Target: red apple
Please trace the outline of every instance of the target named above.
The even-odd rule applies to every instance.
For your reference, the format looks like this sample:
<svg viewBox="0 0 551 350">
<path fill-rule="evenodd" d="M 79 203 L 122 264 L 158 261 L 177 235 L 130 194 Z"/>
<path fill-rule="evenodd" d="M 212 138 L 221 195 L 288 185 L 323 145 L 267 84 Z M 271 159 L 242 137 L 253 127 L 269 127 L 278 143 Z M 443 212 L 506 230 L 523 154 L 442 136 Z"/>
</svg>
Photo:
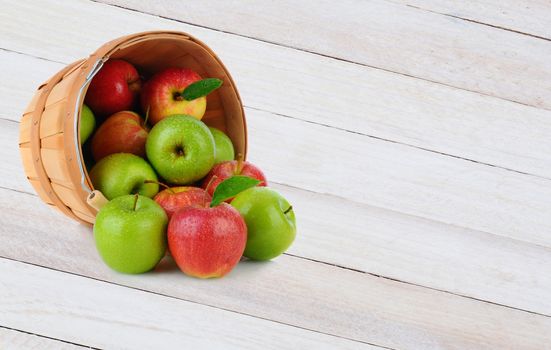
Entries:
<svg viewBox="0 0 551 350">
<path fill-rule="evenodd" d="M 184 186 L 177 187 L 167 188 L 156 195 L 154 199 L 165 211 L 169 219 L 173 216 L 175 212 L 184 207 L 196 205 L 203 207 L 208 206 L 212 198 L 206 191 L 198 187 Z"/>
<path fill-rule="evenodd" d="M 145 124 L 137 113 L 130 111 L 121 111 L 110 116 L 98 129 L 93 136 L 91 145 L 93 157 L 97 161 L 113 153 L 131 153 L 139 156 L 145 158 L 145 145 L 148 134 Z"/>
<path fill-rule="evenodd" d="M 188 206 L 176 212 L 168 224 L 168 243 L 171 254 L 181 270 L 188 275 L 201 278 L 221 277 L 230 272 L 239 261 L 245 248 L 247 237 L 247 228 L 243 219 L 237 210 L 226 203 L 222 203 L 212 208 Z"/>
<path fill-rule="evenodd" d="M 226 161 L 215 165 L 204 179 L 201 186 L 212 196 L 216 188 L 222 181 L 235 175 L 241 175 L 250 177 L 258 180 L 262 182 L 257 186 L 267 186 L 267 181 L 263 172 L 257 166 L 245 161 L 236 160 L 232 161 Z M 230 198 L 227 202 L 231 202 Z"/>
<path fill-rule="evenodd" d="M 206 97 L 200 97 L 190 101 L 184 99 L 182 95 L 185 88 L 192 83 L 201 80 L 201 76 L 192 70 L 185 68 L 168 68 L 156 74 L 150 79 L 146 83 L 141 93 L 141 105 L 143 111 L 149 111 L 149 119 L 153 125 L 165 117 L 172 115 L 179 114 L 189 115 L 199 120 L 203 117 L 206 109 Z"/>
<path fill-rule="evenodd" d="M 92 110 L 96 115 L 105 116 L 111 115 L 119 111 L 131 109 L 137 100 L 138 94 L 141 87 L 141 82 L 139 74 L 133 65 L 123 60 L 108 60 L 94 77 L 91 82 L 85 97 L 85 102 Z"/>
</svg>

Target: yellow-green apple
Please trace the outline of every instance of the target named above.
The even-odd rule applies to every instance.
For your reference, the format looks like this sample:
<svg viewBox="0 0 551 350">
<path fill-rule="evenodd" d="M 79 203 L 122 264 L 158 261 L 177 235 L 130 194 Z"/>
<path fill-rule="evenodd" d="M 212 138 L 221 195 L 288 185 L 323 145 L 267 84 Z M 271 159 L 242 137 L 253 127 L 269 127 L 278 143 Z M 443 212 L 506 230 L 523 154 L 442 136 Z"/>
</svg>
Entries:
<svg viewBox="0 0 551 350">
<path fill-rule="evenodd" d="M 168 187 L 156 195 L 154 199 L 165 211 L 169 219 L 173 216 L 176 211 L 188 206 L 196 206 L 205 207 L 211 202 L 212 198 L 206 191 L 198 187 L 184 186 L 180 186 L 176 187 Z"/>
<path fill-rule="evenodd" d="M 184 98 L 183 91 L 191 84 L 201 80 L 201 76 L 191 69 L 183 68 L 168 68 L 152 76 L 144 85 L 141 93 L 140 100 L 143 111 L 149 111 L 149 117 L 152 124 L 155 124 L 165 117 L 176 114 L 184 114 L 189 115 L 197 119 L 201 119 L 205 113 L 207 100 L 205 96 L 200 97 L 189 101 Z"/>
<path fill-rule="evenodd" d="M 213 127 L 209 127 L 214 139 L 215 143 L 215 159 L 214 163 L 217 164 L 226 161 L 233 160 L 235 155 L 234 154 L 234 148 L 231 139 L 224 133 L 220 130 Z"/>
<path fill-rule="evenodd" d="M 211 208 L 209 207 L 189 206 L 179 210 L 173 215 L 168 227 L 168 244 L 170 252 L 180 269 L 188 275 L 201 278 L 222 277 L 231 271 L 241 258 L 247 239 L 247 229 L 243 219 L 237 210 L 226 203 Z"/>
<path fill-rule="evenodd" d="M 166 118 L 152 127 L 146 142 L 146 153 L 150 162 L 161 177 L 171 184 L 183 185 L 192 183 L 204 177 L 212 167 L 214 162 L 215 148 L 214 140 L 207 126 L 202 122 L 192 117 L 184 115 L 174 115 Z"/>
<path fill-rule="evenodd" d="M 230 205 L 237 209 L 244 219 L 247 225 L 248 235 L 244 256 L 254 260 L 268 260 L 278 256 L 288 249 L 294 240 L 296 233 L 296 222 L 294 213 L 292 207 L 287 200 L 274 190 L 266 187 L 253 187 L 242 192 L 236 195 Z"/>
<path fill-rule="evenodd" d="M 215 165 L 204 179 L 201 187 L 205 189 L 211 196 L 219 184 L 223 181 L 235 175 L 241 175 L 250 177 L 258 180 L 261 182 L 257 186 L 267 186 L 267 181 L 263 172 L 257 167 L 251 163 L 240 160 L 235 161 L 226 161 Z M 226 201 L 231 203 L 231 198 Z"/>
<path fill-rule="evenodd" d="M 96 123 L 95 118 L 92 112 L 89 107 L 83 104 L 80 116 L 80 141 L 81 145 L 85 143 L 94 130 Z"/>
<path fill-rule="evenodd" d="M 138 114 L 132 111 L 120 111 L 110 116 L 97 130 L 92 139 L 92 153 L 95 160 L 98 161 L 111 154 L 118 153 L 131 153 L 141 157 L 145 157 L 145 145 L 148 133 L 145 123 Z"/>
<path fill-rule="evenodd" d="M 112 269 L 119 272 L 134 274 L 146 272 L 154 268 L 165 254 L 167 245 L 166 230 L 168 223 L 168 219 L 163 209 L 154 201 L 147 197 L 136 195 L 127 195 L 113 199 L 100 209 L 94 225 L 94 236 L 97 249 L 104 262 Z"/>
<path fill-rule="evenodd" d="M 135 67 L 131 64 L 123 60 L 112 59 L 105 62 L 100 70 L 93 78 L 87 91 L 85 98 L 85 102 L 97 116 L 108 116 L 120 111 L 132 109 L 137 100 L 141 86 L 141 79 Z"/>
<path fill-rule="evenodd" d="M 142 158 L 132 154 L 126 153 L 115 153 L 104 158 L 94 165 L 89 175 L 94 188 L 102 192 L 106 198 L 110 200 L 120 196 L 131 194 L 138 194 L 149 197 L 153 197 L 158 192 L 159 188 L 157 175 L 150 165 Z"/>
</svg>

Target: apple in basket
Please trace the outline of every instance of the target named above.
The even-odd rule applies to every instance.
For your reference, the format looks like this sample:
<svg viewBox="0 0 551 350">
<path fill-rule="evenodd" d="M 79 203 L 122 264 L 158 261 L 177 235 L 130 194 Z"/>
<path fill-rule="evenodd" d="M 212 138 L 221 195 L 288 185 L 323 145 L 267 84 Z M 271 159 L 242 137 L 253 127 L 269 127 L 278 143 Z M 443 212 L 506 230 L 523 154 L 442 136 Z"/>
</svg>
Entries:
<svg viewBox="0 0 551 350">
<path fill-rule="evenodd" d="M 120 111 L 110 116 L 98 129 L 93 135 L 91 147 L 94 159 L 98 161 L 111 154 L 118 153 L 130 153 L 141 157 L 145 157 L 145 146 L 148 135 L 148 131 L 145 123 L 137 113 L 130 111 Z"/>
<path fill-rule="evenodd" d="M 168 183 L 182 185 L 190 184 L 204 177 L 213 166 L 215 155 L 215 145 L 213 137 L 207 126 L 201 121 L 186 115 L 172 115 L 162 120 L 152 127 L 146 142 L 146 150 L 147 158 L 161 177 L 165 179 Z"/>
<path fill-rule="evenodd" d="M 202 80 L 201 76 L 191 69 L 185 68 L 168 68 L 156 74 L 147 81 L 142 90 L 140 100 L 142 109 L 144 112 L 148 111 L 150 115 L 150 123 L 155 124 L 164 118 L 171 115 L 180 114 L 188 115 L 200 120 L 203 116 L 205 112 L 207 102 L 206 95 L 220 87 L 223 82 L 219 79 L 211 78 Z"/>
<path fill-rule="evenodd" d="M 218 129 L 213 127 L 209 127 L 209 131 L 210 130 L 215 142 L 215 149 L 216 147 L 215 155 L 215 159 L 214 163 L 217 164 L 222 162 L 227 161 L 233 160 L 235 155 L 234 150 L 233 144 L 231 140 L 225 133 Z"/>
<path fill-rule="evenodd" d="M 94 76 L 86 93 L 85 102 L 96 115 L 96 116 L 105 117 L 123 110 L 130 110 L 136 104 L 141 86 L 141 79 L 135 67 L 131 64 L 123 60 L 117 60 L 115 59 L 106 61 L 98 73 Z"/>
</svg>

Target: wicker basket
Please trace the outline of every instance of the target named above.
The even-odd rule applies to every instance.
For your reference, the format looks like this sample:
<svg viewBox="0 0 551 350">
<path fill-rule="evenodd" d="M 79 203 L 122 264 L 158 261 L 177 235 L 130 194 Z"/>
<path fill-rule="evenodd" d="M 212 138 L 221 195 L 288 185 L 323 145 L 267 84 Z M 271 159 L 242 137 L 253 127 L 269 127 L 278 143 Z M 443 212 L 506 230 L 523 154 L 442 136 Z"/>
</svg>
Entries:
<svg viewBox="0 0 551 350">
<path fill-rule="evenodd" d="M 92 78 L 109 58 L 121 58 L 132 63 L 142 72 L 151 74 L 167 67 L 186 67 L 197 71 L 201 76 L 219 78 L 223 80 L 223 86 L 207 97 L 207 110 L 202 120 L 207 124 L 224 130 L 233 141 L 236 153 L 246 154 L 247 142 L 245 118 L 241 100 L 231 76 L 218 57 L 205 44 L 185 33 L 177 32 L 158 31 L 139 33 L 119 38 L 105 44 L 87 58 L 70 64 L 39 87 L 21 119 L 19 145 L 26 176 L 42 200 L 49 205 L 58 209 L 67 216 L 84 223 L 94 223 L 97 210 L 87 204 L 87 198 L 94 189 L 88 175 L 84 162 L 79 137 L 81 107 L 88 85 Z"/>
</svg>

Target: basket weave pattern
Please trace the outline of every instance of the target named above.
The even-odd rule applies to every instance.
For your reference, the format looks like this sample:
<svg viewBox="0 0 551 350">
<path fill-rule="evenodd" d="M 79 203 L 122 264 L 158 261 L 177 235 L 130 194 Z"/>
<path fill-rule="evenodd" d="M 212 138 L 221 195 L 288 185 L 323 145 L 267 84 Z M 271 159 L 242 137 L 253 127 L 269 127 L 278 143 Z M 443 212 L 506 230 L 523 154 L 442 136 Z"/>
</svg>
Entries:
<svg viewBox="0 0 551 350">
<path fill-rule="evenodd" d="M 80 112 L 87 85 L 101 63 L 110 58 L 120 58 L 131 62 L 147 75 L 168 67 L 186 67 L 194 70 L 204 77 L 215 77 L 223 80 L 223 86 L 207 97 L 207 110 L 202 120 L 208 125 L 216 127 L 226 132 L 233 142 L 236 153 L 246 155 L 247 143 L 245 118 L 240 97 L 231 76 L 218 57 L 203 43 L 185 33 L 158 31 L 140 33 L 126 36 L 106 43 L 86 59 L 80 60 L 67 66 L 40 86 L 23 114 L 20 125 L 19 148 L 26 176 L 41 199 L 47 204 L 56 208 L 69 217 L 84 223 L 93 223 L 97 211 L 86 203 L 86 199 L 90 192 L 94 190 L 86 170 L 78 137 Z"/>
</svg>

